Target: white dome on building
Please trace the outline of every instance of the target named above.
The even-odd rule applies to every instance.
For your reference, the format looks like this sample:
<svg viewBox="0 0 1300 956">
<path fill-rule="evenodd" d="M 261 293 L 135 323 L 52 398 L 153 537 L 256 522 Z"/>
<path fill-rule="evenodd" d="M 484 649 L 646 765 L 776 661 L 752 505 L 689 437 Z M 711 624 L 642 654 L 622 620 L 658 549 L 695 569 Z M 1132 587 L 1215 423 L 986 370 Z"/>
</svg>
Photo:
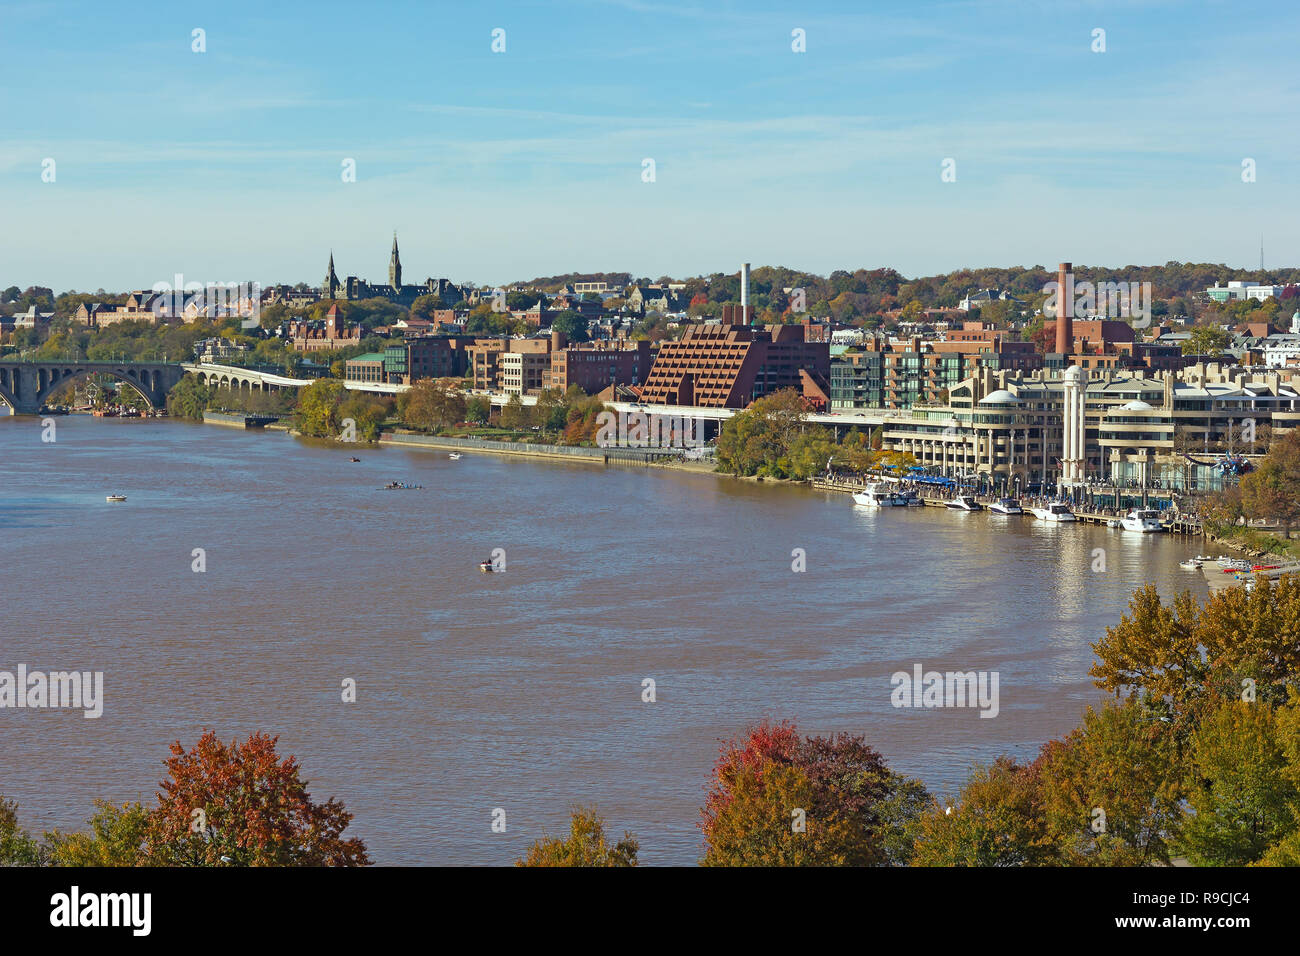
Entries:
<svg viewBox="0 0 1300 956">
<path fill-rule="evenodd" d="M 1067 382 L 1081 382 L 1083 378 L 1083 374 L 1082 369 L 1078 366 L 1071 366 L 1064 372 L 1064 380 Z"/>
<path fill-rule="evenodd" d="M 992 392 L 979 402 L 980 405 L 1011 404 L 1020 404 L 1020 399 L 1006 389 L 1001 389 Z"/>
<path fill-rule="evenodd" d="M 1135 400 L 1121 406 L 1120 410 L 1153 410 L 1153 406 L 1142 400 Z"/>
</svg>

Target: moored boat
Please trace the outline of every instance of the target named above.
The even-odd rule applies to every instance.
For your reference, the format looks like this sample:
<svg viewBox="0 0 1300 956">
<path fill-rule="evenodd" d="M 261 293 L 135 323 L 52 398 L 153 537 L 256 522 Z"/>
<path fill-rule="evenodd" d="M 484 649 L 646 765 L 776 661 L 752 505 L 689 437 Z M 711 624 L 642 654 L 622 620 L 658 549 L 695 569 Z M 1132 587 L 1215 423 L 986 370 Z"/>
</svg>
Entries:
<svg viewBox="0 0 1300 956">
<path fill-rule="evenodd" d="M 858 505 L 873 507 L 884 507 L 907 506 L 907 500 L 901 495 L 889 490 L 887 486 L 881 483 L 867 484 L 864 491 L 853 494 L 853 502 Z"/>
<path fill-rule="evenodd" d="M 1163 530 L 1160 520 L 1160 512 L 1150 509 L 1133 509 L 1121 521 L 1121 526 L 1124 530 L 1142 533 L 1148 533 L 1159 532 Z"/>
<path fill-rule="evenodd" d="M 970 495 L 960 495 L 949 501 L 945 502 L 946 507 L 950 509 L 968 511 L 972 512 L 982 510 L 982 506 Z"/>
<path fill-rule="evenodd" d="M 992 513 L 1007 515 L 1020 515 L 1025 512 L 1016 498 L 1003 497 L 988 505 L 988 510 Z"/>
<path fill-rule="evenodd" d="M 1065 502 L 1050 502 L 1044 506 L 1030 509 L 1031 513 L 1037 518 L 1051 522 L 1073 522 L 1078 520 Z"/>
</svg>

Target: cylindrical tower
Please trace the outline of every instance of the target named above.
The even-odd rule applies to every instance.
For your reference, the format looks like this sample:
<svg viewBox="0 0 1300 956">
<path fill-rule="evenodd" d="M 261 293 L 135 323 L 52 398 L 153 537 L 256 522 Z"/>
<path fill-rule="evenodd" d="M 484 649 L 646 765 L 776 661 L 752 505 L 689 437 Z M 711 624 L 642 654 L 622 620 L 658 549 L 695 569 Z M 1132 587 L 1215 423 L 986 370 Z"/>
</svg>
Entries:
<svg viewBox="0 0 1300 956">
<path fill-rule="evenodd" d="M 1073 350 L 1072 311 L 1073 286 L 1072 264 L 1067 261 L 1058 265 L 1058 283 L 1056 313 L 1056 353 L 1069 355 Z"/>
</svg>

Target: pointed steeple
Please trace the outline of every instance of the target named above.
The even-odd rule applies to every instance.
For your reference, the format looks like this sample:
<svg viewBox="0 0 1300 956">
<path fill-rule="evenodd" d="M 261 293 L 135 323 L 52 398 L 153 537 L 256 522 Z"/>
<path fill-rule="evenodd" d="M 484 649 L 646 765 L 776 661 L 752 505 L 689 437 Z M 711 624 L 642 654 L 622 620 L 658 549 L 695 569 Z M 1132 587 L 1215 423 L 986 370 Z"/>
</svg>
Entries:
<svg viewBox="0 0 1300 956">
<path fill-rule="evenodd" d="M 396 233 L 394 230 L 394 236 L 389 268 L 389 278 L 390 286 L 395 290 L 400 291 L 401 285 L 401 267 Z"/>
<path fill-rule="evenodd" d="M 335 267 L 331 248 L 327 273 L 322 286 L 322 297 L 329 299 L 337 298 L 337 293 L 341 286 L 337 278 L 335 271 Z"/>
</svg>

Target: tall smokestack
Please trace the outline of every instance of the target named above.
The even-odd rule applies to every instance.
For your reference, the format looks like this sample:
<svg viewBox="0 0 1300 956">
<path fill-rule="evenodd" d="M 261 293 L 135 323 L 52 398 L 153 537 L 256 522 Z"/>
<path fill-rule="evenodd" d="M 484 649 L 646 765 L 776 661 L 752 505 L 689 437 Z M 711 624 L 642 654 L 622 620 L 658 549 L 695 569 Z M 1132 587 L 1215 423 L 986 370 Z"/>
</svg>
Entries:
<svg viewBox="0 0 1300 956">
<path fill-rule="evenodd" d="M 1069 355 L 1073 350 L 1072 309 L 1073 287 L 1071 263 L 1065 262 L 1058 265 L 1058 285 L 1056 315 L 1056 352 Z"/>
<path fill-rule="evenodd" d="M 740 276 L 740 293 L 742 316 L 742 322 L 746 323 L 750 323 L 750 316 L 748 303 L 750 263 L 746 262 L 742 264 Z"/>
</svg>

